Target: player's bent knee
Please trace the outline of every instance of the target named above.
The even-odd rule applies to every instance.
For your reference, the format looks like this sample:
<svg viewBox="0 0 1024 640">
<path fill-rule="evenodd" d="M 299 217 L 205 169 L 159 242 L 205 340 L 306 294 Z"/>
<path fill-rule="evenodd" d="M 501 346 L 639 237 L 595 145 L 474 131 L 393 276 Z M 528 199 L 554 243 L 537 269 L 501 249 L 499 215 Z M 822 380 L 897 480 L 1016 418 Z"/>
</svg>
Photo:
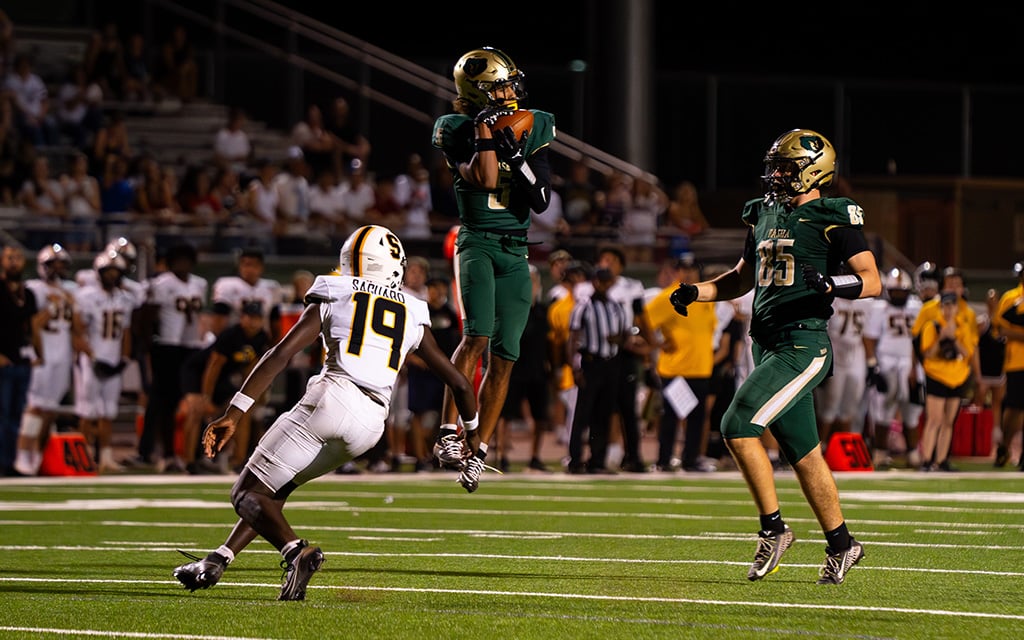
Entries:
<svg viewBox="0 0 1024 640">
<path fill-rule="evenodd" d="M 231 497 L 234 508 L 238 516 L 245 521 L 251 523 L 259 520 L 262 514 L 262 503 L 259 496 L 248 490 L 243 489 L 232 493 Z"/>
<path fill-rule="evenodd" d="M 720 428 L 722 435 L 726 440 L 734 438 L 753 437 L 760 437 L 764 430 L 764 427 L 750 423 L 749 413 L 739 411 L 736 407 L 730 406 L 722 417 Z"/>
</svg>

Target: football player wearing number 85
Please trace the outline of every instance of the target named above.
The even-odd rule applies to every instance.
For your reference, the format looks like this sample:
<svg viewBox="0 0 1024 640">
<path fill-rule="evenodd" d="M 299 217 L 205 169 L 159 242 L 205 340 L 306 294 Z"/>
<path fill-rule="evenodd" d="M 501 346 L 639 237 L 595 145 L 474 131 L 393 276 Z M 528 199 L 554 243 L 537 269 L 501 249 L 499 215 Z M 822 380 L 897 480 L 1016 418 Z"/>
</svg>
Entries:
<svg viewBox="0 0 1024 640">
<path fill-rule="evenodd" d="M 863 209 L 849 198 L 823 198 L 820 190 L 834 181 L 836 152 L 825 137 L 813 131 L 797 128 L 778 137 L 765 155 L 765 196 L 747 202 L 741 215 L 749 230 L 743 255 L 731 270 L 709 281 L 682 285 L 671 295 L 676 311 L 686 316 L 689 303 L 738 298 L 753 288 L 754 298 L 750 332 L 755 367 L 737 391 L 721 423 L 723 437 L 747 483 L 761 518 L 758 545 L 747 579 L 758 580 L 777 570 L 782 555 L 795 539 L 782 517 L 771 464 L 759 436 L 769 427 L 796 474 L 804 494 L 826 536 L 826 559 L 820 570 L 819 584 L 841 584 L 848 570 L 863 557 L 862 545 L 851 537 L 841 511 L 837 487 L 820 448 L 811 391 L 829 375 L 833 354 L 826 326 L 835 297 L 851 299 L 877 296 L 882 288 L 875 260 L 863 236 Z M 834 275 L 843 261 L 847 267 L 846 275 Z"/>
<path fill-rule="evenodd" d="M 325 560 L 321 550 L 298 537 L 282 513 L 285 501 L 298 486 L 332 471 L 373 447 L 382 437 L 395 382 L 408 354 L 413 350 L 452 391 L 461 418 L 466 422 L 477 421 L 477 406 L 472 385 L 438 346 L 430 330 L 430 313 L 426 302 L 401 290 L 407 257 L 400 239 L 384 226 L 368 225 L 355 230 L 341 249 L 339 275 L 318 276 L 305 295 L 306 309 L 280 342 L 263 355 L 235 395 L 224 415 L 206 427 L 202 440 L 206 456 L 213 457 L 230 440 L 239 421 L 297 353 L 321 338 L 326 351 L 322 372 L 310 380 L 299 403 L 279 416 L 258 444 L 231 491 L 231 501 L 240 519 L 223 545 L 203 558 L 184 554 L 195 560 L 175 569 L 173 575 L 191 591 L 213 586 L 233 559 L 259 534 L 281 553 L 285 576 L 278 600 L 304 600 L 309 580 Z"/>
<path fill-rule="evenodd" d="M 465 53 L 455 64 L 453 75 L 457 92 L 453 105 L 455 113 L 443 115 L 433 125 L 433 145 L 442 151 L 453 176 L 461 223 L 453 259 L 458 306 L 463 318 L 463 338 L 453 357 L 454 365 L 469 378 L 489 347 L 489 355 L 480 390 L 482 413 L 480 425 L 463 425 L 464 435 L 457 432 L 456 408 L 447 392 L 435 453 L 443 466 L 461 469 L 459 482 L 469 493 L 477 489 L 489 441 L 494 432 L 505 400 L 512 368 L 519 356 L 520 342 L 532 305 L 532 280 L 529 272 L 527 235 L 532 211 L 542 213 L 548 208 L 551 192 L 548 148 L 555 136 L 554 115 L 533 109 L 533 126 L 519 135 L 510 127 L 495 127 L 496 122 L 522 108 L 525 98 L 524 75 L 503 51 L 486 47 Z"/>
</svg>

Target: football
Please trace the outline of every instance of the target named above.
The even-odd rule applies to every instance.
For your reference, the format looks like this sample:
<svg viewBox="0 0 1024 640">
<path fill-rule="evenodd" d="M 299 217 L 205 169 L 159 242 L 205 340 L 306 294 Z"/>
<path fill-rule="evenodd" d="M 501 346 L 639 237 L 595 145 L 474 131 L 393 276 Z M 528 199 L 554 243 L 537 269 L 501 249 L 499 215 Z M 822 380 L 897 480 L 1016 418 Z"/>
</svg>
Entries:
<svg viewBox="0 0 1024 640">
<path fill-rule="evenodd" d="M 497 119 L 491 129 L 493 131 L 501 130 L 507 127 L 511 127 L 517 140 L 521 139 L 524 132 L 529 133 L 533 125 L 534 117 L 531 111 L 524 109 L 515 111 L 509 115 L 503 116 Z"/>
</svg>

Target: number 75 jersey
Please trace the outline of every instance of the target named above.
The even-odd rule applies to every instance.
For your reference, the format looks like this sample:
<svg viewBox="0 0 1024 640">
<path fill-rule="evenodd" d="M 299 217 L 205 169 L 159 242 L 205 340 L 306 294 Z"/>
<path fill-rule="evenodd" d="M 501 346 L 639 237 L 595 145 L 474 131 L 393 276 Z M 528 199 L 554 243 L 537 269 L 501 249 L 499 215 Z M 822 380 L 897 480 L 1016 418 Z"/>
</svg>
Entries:
<svg viewBox="0 0 1024 640">
<path fill-rule="evenodd" d="M 306 303 L 319 303 L 322 326 L 321 333 L 326 350 L 323 374 L 340 375 L 389 402 L 396 379 L 408 353 L 418 348 L 425 329 L 430 327 L 429 307 L 425 301 L 397 290 L 390 289 L 378 281 L 343 275 L 317 276 L 305 297 Z"/>
</svg>

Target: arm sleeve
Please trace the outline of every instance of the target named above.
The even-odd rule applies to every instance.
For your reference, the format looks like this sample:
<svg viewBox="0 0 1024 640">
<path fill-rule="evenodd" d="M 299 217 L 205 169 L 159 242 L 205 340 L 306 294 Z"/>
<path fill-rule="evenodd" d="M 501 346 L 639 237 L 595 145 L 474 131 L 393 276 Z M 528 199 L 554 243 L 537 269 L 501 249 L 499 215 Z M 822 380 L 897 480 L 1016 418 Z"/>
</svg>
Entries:
<svg viewBox="0 0 1024 640">
<path fill-rule="evenodd" d="M 832 245 L 837 252 L 840 258 L 844 260 L 869 249 L 867 242 L 862 230 L 850 227 L 838 227 L 828 232 L 828 237 Z"/>
<path fill-rule="evenodd" d="M 528 158 L 526 162 L 536 180 L 531 184 L 522 172 L 515 171 L 516 180 L 523 188 L 526 194 L 532 210 L 537 213 L 541 213 L 547 209 L 551 198 L 551 174 L 548 147 L 543 147 Z"/>
</svg>

